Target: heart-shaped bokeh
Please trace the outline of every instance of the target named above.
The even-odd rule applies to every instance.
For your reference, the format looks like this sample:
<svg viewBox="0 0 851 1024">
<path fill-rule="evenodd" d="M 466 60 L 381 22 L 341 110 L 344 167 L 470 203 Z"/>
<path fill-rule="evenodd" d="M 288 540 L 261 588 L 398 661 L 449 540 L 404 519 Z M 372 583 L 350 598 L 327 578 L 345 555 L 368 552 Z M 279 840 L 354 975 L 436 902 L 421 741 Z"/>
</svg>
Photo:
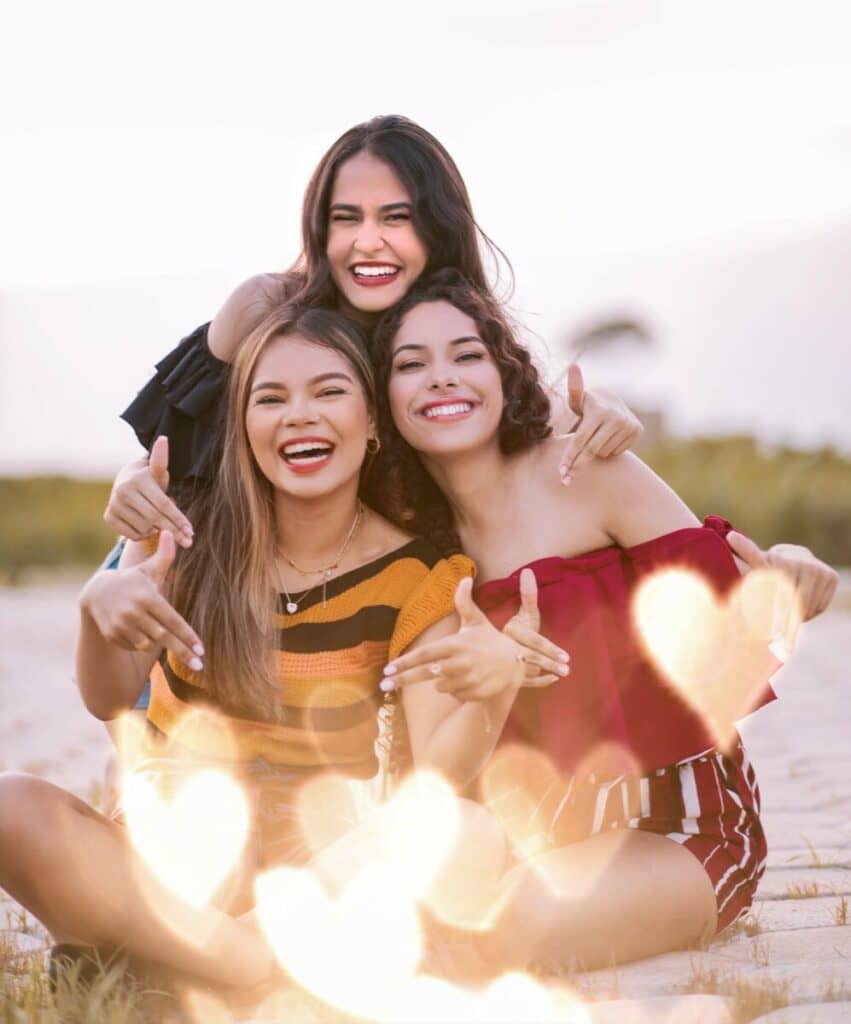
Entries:
<svg viewBox="0 0 851 1024">
<path fill-rule="evenodd" d="M 767 568 L 750 571 L 721 600 L 698 573 L 682 569 L 665 569 L 643 580 L 633 599 L 634 622 L 646 652 L 662 675 L 700 714 L 719 746 L 726 746 L 734 734 L 736 720 L 752 710 L 768 680 L 781 663 L 774 652 L 776 641 L 793 633 L 801 616 L 793 582 L 784 574 Z"/>
</svg>

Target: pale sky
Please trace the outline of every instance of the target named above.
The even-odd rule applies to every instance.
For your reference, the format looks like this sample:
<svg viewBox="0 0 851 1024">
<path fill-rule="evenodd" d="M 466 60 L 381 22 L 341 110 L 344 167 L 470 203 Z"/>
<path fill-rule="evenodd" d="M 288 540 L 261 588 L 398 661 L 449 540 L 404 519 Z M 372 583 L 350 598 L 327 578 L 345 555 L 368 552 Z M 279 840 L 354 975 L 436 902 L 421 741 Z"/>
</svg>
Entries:
<svg viewBox="0 0 851 1024">
<path fill-rule="evenodd" d="M 831 315 L 851 268 L 851 10 L 845 2 L 717 2 L 634 0 L 508 3 L 474 0 L 376 7 L 345 3 L 83 3 L 16 4 L 0 39 L 0 151 L 0 472 L 36 469 L 107 472 L 135 450 L 128 430 L 114 419 L 160 355 L 197 323 L 210 317 L 232 286 L 251 273 L 284 267 L 297 254 L 300 195 L 319 156 L 344 129 L 377 113 L 404 112 L 441 138 L 462 169 L 480 223 L 511 257 L 517 275 L 516 308 L 551 345 L 574 322 L 615 306 L 639 309 L 659 327 L 660 345 L 646 374 L 682 429 L 752 429 L 766 438 L 851 445 L 843 394 L 851 384 L 848 304 Z M 742 385 L 726 388 L 721 370 L 701 367 L 708 330 Z M 648 383 L 621 376 L 618 385 L 646 395 Z"/>
</svg>

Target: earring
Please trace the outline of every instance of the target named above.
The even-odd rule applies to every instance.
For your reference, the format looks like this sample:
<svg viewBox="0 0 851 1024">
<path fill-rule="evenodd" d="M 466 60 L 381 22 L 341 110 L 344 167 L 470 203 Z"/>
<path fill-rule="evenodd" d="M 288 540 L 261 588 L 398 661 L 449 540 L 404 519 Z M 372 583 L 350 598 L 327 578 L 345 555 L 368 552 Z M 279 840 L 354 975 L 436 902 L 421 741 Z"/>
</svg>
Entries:
<svg viewBox="0 0 851 1024">
<path fill-rule="evenodd" d="M 376 436 L 368 438 L 366 445 L 366 451 L 370 454 L 374 455 L 380 450 L 381 444 L 380 439 Z"/>
</svg>

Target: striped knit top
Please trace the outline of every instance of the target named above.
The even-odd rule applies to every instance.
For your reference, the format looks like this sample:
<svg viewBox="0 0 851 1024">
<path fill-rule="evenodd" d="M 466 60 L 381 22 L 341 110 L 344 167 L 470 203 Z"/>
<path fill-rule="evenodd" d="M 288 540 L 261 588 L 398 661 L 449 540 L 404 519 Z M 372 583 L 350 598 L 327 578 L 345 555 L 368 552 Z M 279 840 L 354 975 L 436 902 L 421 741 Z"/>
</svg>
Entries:
<svg viewBox="0 0 851 1024">
<path fill-rule="evenodd" d="M 180 749 L 198 758 L 242 764 L 252 763 L 309 773 L 318 768 L 332 768 L 354 777 L 367 778 L 375 775 L 378 765 L 375 748 L 382 695 L 379 686 L 385 664 L 405 650 L 424 630 L 454 610 L 453 597 L 458 581 L 474 572 L 473 563 L 461 554 L 442 559 L 428 543 L 416 538 L 401 547 L 328 581 L 324 608 L 321 587 L 289 597 L 299 602 L 296 614 L 286 613 L 284 595 L 279 596 L 276 614 L 276 664 L 284 715 L 281 722 L 258 721 L 239 711 L 216 708 L 214 714 L 186 716 L 193 709 L 211 710 L 212 704 L 204 689 L 203 674 L 195 674 L 168 652 L 154 668 L 148 718 L 152 754 L 161 752 L 165 738 L 173 739 Z"/>
</svg>

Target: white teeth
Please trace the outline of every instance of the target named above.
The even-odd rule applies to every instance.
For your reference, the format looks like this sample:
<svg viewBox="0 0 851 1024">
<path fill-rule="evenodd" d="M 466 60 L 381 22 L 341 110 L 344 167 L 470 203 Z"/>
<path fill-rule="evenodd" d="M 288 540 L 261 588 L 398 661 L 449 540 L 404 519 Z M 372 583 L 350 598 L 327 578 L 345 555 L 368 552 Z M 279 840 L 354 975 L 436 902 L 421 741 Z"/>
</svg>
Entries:
<svg viewBox="0 0 851 1024">
<path fill-rule="evenodd" d="M 396 274 L 399 268 L 392 266 L 355 266 L 353 269 L 355 274 L 358 276 L 372 277 L 389 276 Z"/>
<path fill-rule="evenodd" d="M 472 404 L 465 402 L 430 407 L 425 410 L 426 417 L 433 418 L 444 416 L 454 415 L 468 412 L 472 410 Z"/>
<path fill-rule="evenodd" d="M 320 442 L 298 442 L 283 446 L 283 452 L 286 458 L 297 454 L 305 452 L 321 451 L 320 457 L 325 457 L 331 451 L 333 446 Z"/>
</svg>

